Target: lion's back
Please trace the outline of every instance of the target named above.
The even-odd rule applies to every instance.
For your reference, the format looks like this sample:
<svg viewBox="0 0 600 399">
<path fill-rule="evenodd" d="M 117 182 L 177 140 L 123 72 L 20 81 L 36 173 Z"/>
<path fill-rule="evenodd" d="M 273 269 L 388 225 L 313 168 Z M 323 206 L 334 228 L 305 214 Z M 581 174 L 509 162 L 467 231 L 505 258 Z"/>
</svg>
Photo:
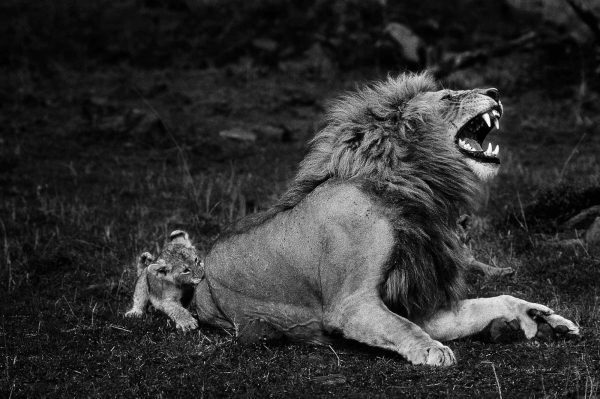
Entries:
<svg viewBox="0 0 600 399">
<path fill-rule="evenodd" d="M 314 330 L 322 330 L 323 309 L 342 291 L 355 286 L 355 280 L 368 262 L 370 254 L 376 251 L 382 259 L 388 253 L 393 242 L 391 231 L 376 204 L 360 189 L 358 184 L 329 182 L 317 188 L 295 207 L 281 213 L 261 224 L 242 233 L 228 236 L 216 242 L 205 261 L 206 274 L 214 299 L 222 310 L 231 319 L 265 319 L 286 330 L 300 326 L 314 334 Z"/>
</svg>

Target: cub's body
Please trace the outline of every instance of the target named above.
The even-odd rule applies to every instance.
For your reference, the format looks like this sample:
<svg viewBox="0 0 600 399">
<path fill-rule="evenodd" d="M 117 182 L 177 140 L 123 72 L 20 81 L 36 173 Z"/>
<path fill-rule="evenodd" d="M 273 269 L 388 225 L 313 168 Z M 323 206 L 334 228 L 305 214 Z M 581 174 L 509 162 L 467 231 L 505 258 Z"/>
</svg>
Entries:
<svg viewBox="0 0 600 399">
<path fill-rule="evenodd" d="M 187 234 L 182 231 L 174 231 L 170 236 L 170 241 L 165 247 L 156 260 L 147 251 L 141 255 L 138 262 L 138 277 L 135 288 L 132 308 L 125 313 L 125 317 L 141 317 L 149 301 L 157 309 L 163 312 L 175 322 L 177 328 L 186 331 L 198 328 L 197 322 L 187 308 L 193 297 L 195 287 L 202 279 L 203 273 L 201 264 L 198 258 L 197 251 L 191 243 Z"/>
</svg>

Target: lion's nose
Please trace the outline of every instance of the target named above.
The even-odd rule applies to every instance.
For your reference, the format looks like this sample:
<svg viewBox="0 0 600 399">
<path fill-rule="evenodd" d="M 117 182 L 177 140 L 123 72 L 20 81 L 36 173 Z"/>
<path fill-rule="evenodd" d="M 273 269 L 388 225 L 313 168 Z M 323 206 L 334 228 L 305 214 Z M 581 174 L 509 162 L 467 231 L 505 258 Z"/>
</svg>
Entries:
<svg viewBox="0 0 600 399">
<path fill-rule="evenodd" d="M 499 93 L 498 89 L 494 88 L 490 88 L 485 90 L 484 94 L 490 97 L 496 101 L 497 103 L 499 100 Z"/>
</svg>

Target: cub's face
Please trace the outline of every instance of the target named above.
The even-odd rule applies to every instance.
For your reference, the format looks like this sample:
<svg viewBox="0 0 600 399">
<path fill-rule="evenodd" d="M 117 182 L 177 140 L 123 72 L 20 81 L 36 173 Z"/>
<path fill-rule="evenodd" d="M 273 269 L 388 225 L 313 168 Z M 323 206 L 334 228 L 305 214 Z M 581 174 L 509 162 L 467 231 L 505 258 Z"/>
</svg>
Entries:
<svg viewBox="0 0 600 399">
<path fill-rule="evenodd" d="M 203 276 L 202 265 L 199 259 L 197 251 L 194 247 L 190 247 L 180 244 L 169 243 L 164 249 L 156 261 L 152 264 L 148 266 L 148 271 L 162 281 L 171 283 L 177 286 L 195 285 L 199 284 Z"/>
<path fill-rule="evenodd" d="M 503 113 L 503 108 L 499 98 L 498 90 L 491 88 L 459 91 L 445 90 L 423 93 L 424 101 L 438 104 L 443 119 L 447 128 L 448 139 L 456 150 L 476 176 L 483 180 L 488 180 L 496 175 L 500 166 L 499 151 L 499 146 L 492 143 L 487 137 L 492 130 L 500 128 L 499 121 Z"/>
</svg>

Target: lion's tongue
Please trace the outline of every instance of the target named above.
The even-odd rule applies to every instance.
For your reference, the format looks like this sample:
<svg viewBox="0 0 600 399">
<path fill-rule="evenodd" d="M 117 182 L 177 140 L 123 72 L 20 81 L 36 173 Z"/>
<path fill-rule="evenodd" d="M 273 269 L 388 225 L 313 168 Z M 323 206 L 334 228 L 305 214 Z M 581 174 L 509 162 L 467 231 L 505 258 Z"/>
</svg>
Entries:
<svg viewBox="0 0 600 399">
<path fill-rule="evenodd" d="M 479 143 L 475 140 L 468 138 L 464 140 L 466 141 L 466 143 L 470 145 L 473 150 L 478 151 L 483 151 L 483 150 Z"/>
</svg>

